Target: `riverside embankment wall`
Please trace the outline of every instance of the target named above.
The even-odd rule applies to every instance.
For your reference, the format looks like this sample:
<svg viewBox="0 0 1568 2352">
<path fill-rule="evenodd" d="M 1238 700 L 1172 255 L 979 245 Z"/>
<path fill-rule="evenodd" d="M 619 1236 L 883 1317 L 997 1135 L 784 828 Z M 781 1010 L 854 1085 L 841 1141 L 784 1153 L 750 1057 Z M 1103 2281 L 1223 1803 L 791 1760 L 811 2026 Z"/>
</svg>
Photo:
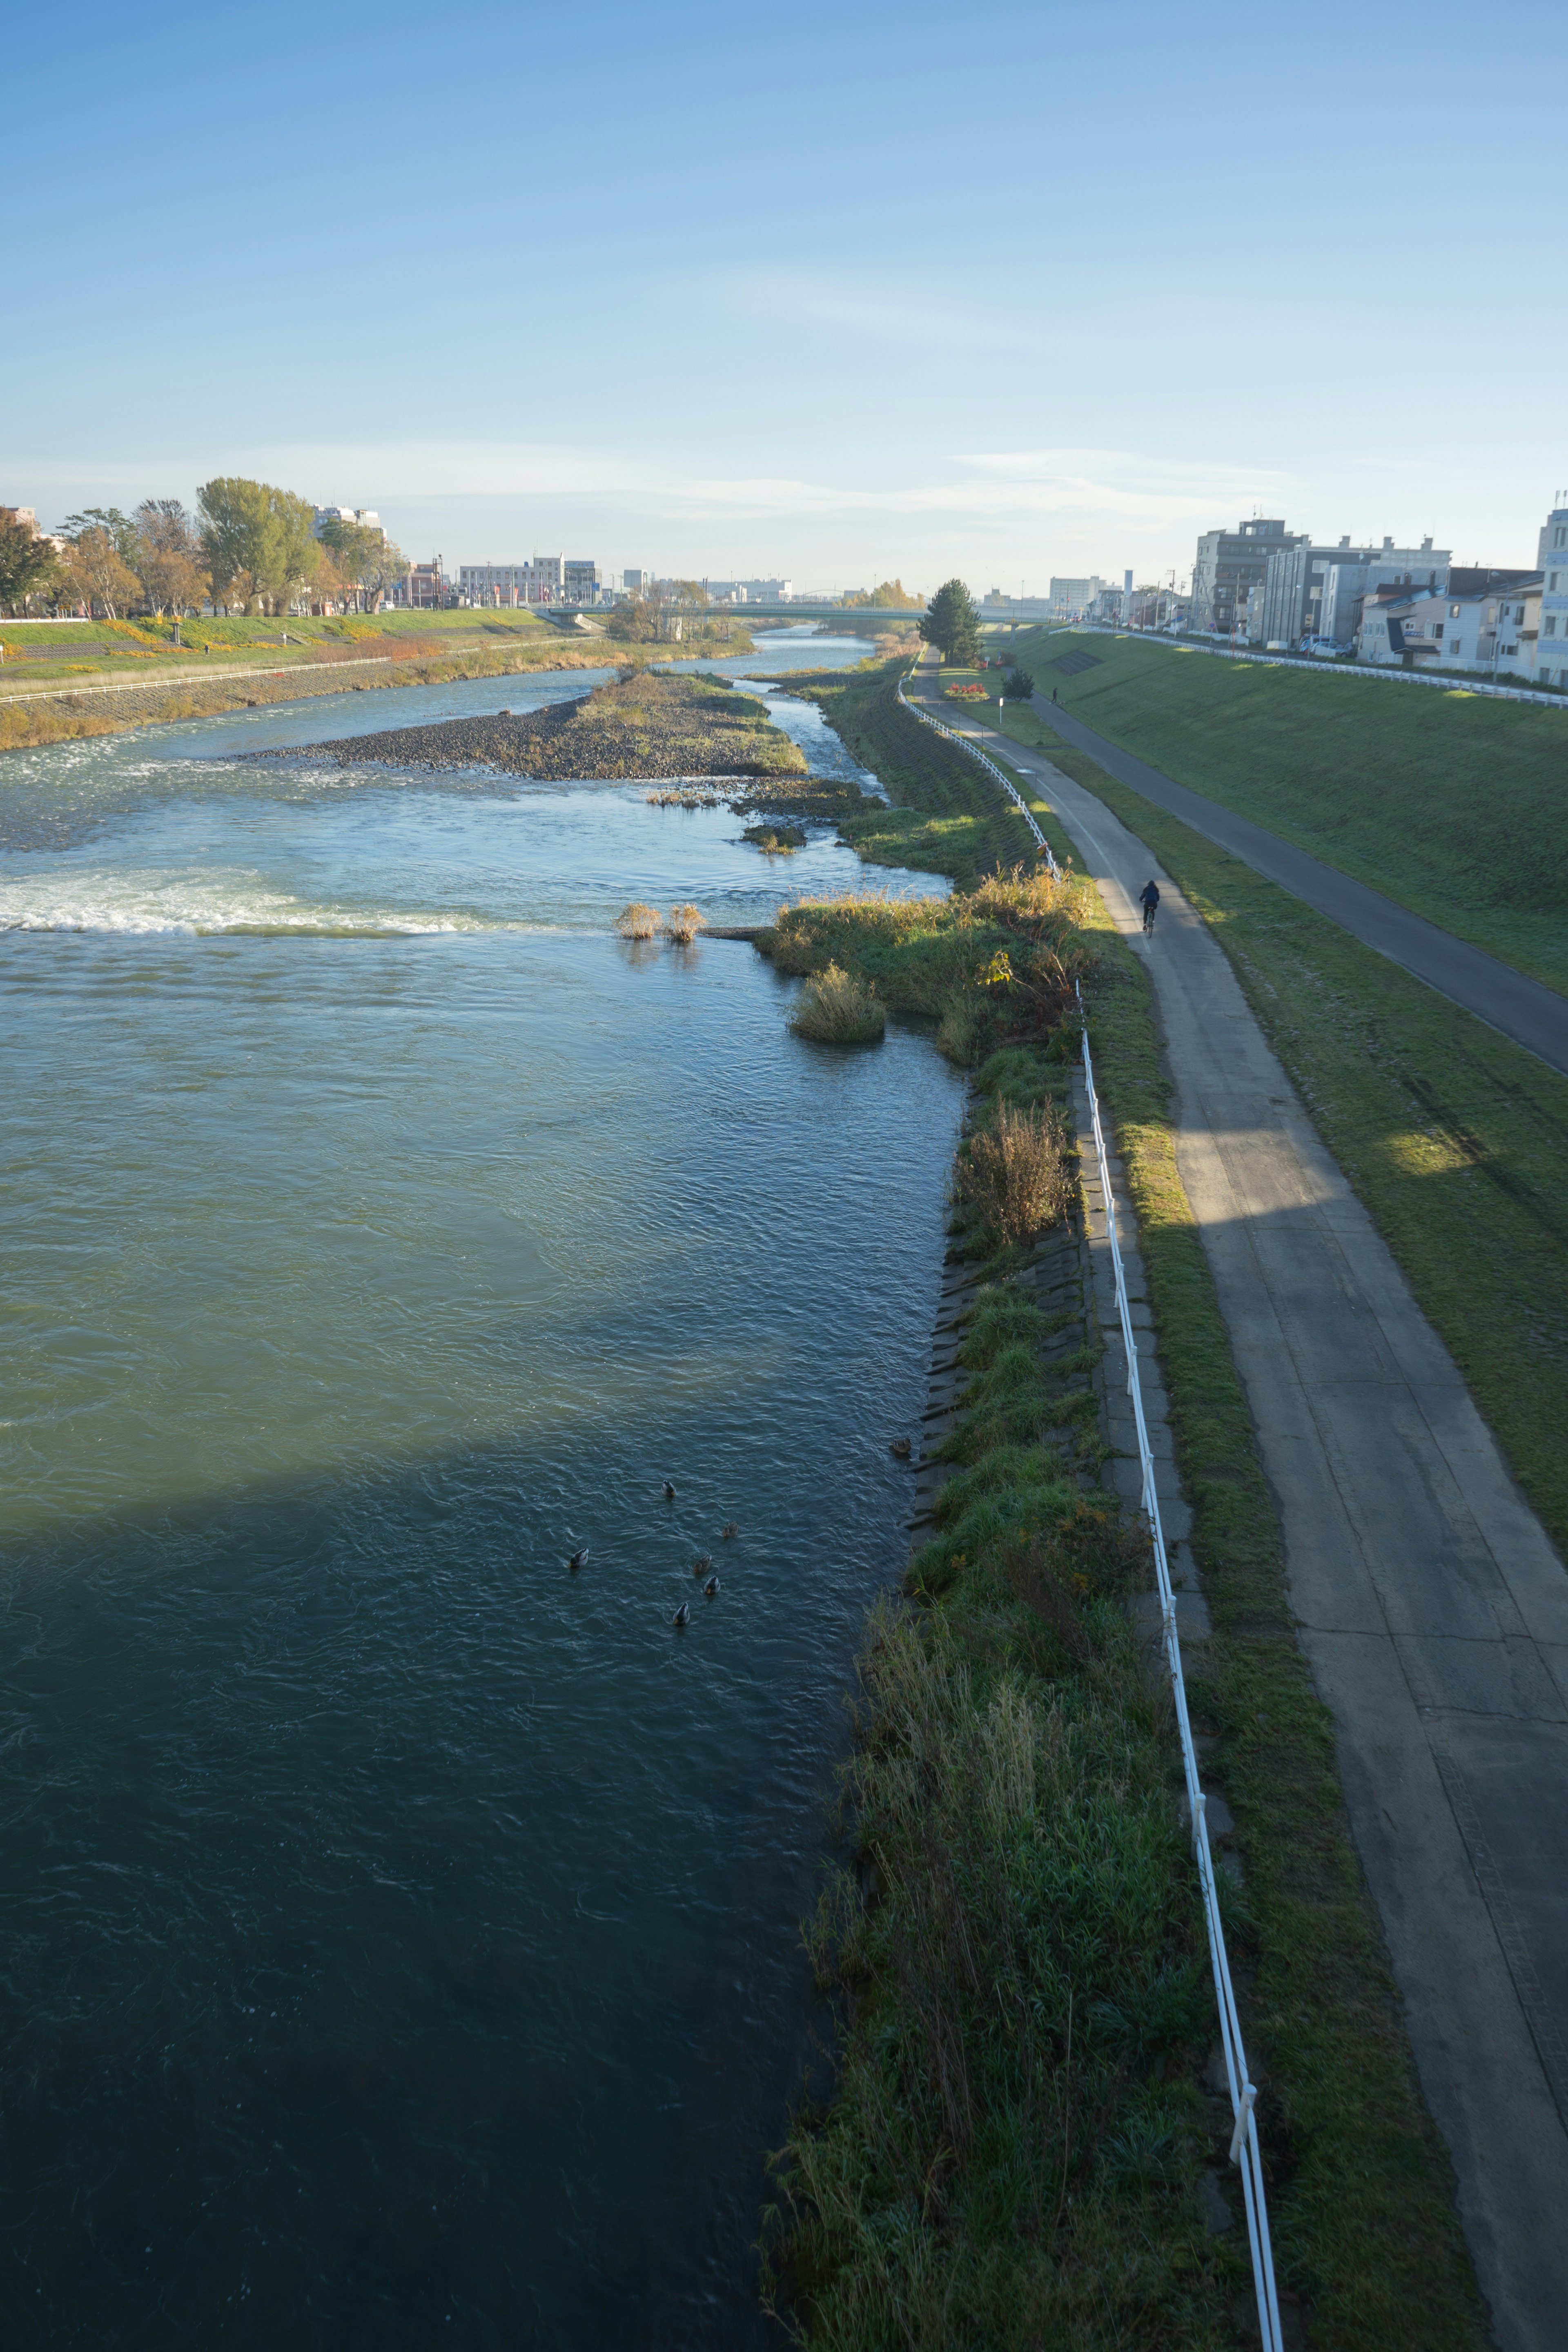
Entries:
<svg viewBox="0 0 1568 2352">
<path fill-rule="evenodd" d="M 264 669 L 247 667 L 188 672 L 171 677 L 85 682 L 74 687 L 30 686 L 8 691 L 0 684 L 0 749 L 25 747 L 216 713 L 238 708 L 376 688 L 414 687 L 460 677 L 504 677 L 531 672 L 605 667 L 605 646 L 564 645 L 547 660 L 521 663 L 499 658 L 493 666 L 473 656 L 413 660 L 387 655 Z"/>
</svg>

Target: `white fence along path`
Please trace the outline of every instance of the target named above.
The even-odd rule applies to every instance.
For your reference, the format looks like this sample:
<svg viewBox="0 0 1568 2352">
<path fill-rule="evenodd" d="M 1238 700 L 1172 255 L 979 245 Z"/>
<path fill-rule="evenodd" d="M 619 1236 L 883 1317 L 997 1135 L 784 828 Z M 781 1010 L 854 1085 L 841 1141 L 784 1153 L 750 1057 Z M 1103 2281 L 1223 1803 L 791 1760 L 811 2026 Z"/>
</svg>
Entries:
<svg viewBox="0 0 1568 2352">
<path fill-rule="evenodd" d="M 1225 1939 L 1203 1790 L 1187 1706 L 1174 1592 L 1166 1549 L 1142 1398 L 1136 1337 L 1119 1243 L 1114 1193 L 1086 1024 L 1082 1044 L 1082 1058 L 1127 1369 L 1128 1390 L 1138 1439 L 1142 1505 L 1149 1524 L 1154 1557 L 1163 1647 L 1172 1686 L 1234 2122 L 1229 2158 L 1241 2171 L 1251 2258 L 1264 2352 L 1284 2352 L 1255 2108 L 1257 2093 L 1249 2074 Z M 979 747 L 905 699 L 903 677 L 898 683 L 898 700 L 915 717 L 968 753 L 1000 784 L 1021 812 L 1055 876 L 1060 872 L 1047 842 L 1011 780 Z"/>
<path fill-rule="evenodd" d="M 1162 1633 L 1178 1728 L 1194 1845 L 1203 1899 L 1234 2126 L 1229 2158 L 1241 2170 L 1250 2251 L 1264 2352 L 1284 2352 L 1255 2111 L 1256 2091 L 1249 2074 L 1224 1936 L 1206 1812 L 1187 1706 L 1174 1594 L 1160 1511 L 1154 1464 L 1144 1414 L 1136 1338 L 1118 1237 L 1115 1198 L 1086 1027 L 1082 1046 L 1082 1060 L 1127 1368 L 1128 1389 L 1138 1439 L 1142 1505 L 1149 1524 L 1155 1562 Z"/>
</svg>

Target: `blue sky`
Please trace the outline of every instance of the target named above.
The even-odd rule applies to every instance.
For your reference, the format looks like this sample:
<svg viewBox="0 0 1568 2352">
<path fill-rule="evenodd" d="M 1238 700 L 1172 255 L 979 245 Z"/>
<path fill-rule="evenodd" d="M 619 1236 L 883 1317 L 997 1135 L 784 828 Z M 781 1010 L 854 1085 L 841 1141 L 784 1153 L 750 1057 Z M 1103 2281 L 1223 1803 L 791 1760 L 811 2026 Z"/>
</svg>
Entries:
<svg viewBox="0 0 1568 2352">
<path fill-rule="evenodd" d="M 374 506 L 408 553 L 503 562 L 550 550 L 711 576 L 787 572 L 799 585 L 850 586 L 880 575 L 1042 590 L 1052 572 L 1185 573 L 1197 531 L 1258 509 L 1323 536 L 1434 537 L 1463 561 L 1531 562 L 1545 506 L 1568 481 L 1568 353 L 1560 256 L 1568 10 L 1526 0 L 1497 25 L 1450 0 L 1409 9 L 1122 6 L 746 5 L 508 5 L 114 8 L 88 4 L 10 16 L 4 243 L 8 362 L 0 375 L 0 502 L 34 504 L 47 525 L 76 506 L 183 494 L 213 471 L 254 472 L 319 499 Z"/>
</svg>

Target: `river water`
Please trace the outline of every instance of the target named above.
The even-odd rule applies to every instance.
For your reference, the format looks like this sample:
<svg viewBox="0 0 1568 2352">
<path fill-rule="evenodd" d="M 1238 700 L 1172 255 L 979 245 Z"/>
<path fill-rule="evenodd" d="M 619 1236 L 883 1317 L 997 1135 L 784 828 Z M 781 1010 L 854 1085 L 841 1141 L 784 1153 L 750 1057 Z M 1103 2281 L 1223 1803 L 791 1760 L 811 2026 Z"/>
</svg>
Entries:
<svg viewBox="0 0 1568 2352">
<path fill-rule="evenodd" d="M 868 1602 L 901 1565 L 908 1481 L 886 1445 L 919 1412 L 959 1087 L 922 1037 L 834 1054 L 787 1034 L 790 988 L 742 942 L 635 948 L 608 929 L 626 898 L 694 898 L 714 921 L 757 921 L 787 894 L 852 884 L 861 868 L 826 833 L 788 865 L 762 859 L 728 813 L 650 808 L 641 790 L 236 763 L 235 751 L 583 691 L 578 674 L 319 701 L 5 757 L 0 770 L 0 982 L 5 992 L 8 1371 L 3 1609 L 4 2095 L 0 2305 L 7 2343 L 30 2347 L 737 2347 L 759 2342 L 751 2245 L 811 2017 L 796 1924 L 813 1898 L 851 1655 Z M 860 652 L 805 638 L 731 667 L 769 677 Z M 856 772 L 813 709 L 778 703 L 815 754 Z M 709 1603 L 689 1568 L 706 1551 L 722 1581 Z"/>
</svg>

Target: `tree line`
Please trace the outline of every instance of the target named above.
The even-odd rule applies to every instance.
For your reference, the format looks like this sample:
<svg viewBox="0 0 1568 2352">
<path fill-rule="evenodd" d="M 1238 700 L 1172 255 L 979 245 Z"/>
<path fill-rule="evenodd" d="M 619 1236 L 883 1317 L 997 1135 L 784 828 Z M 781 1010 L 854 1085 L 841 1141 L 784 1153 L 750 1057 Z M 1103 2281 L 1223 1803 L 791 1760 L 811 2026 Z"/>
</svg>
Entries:
<svg viewBox="0 0 1568 2352">
<path fill-rule="evenodd" d="M 38 535 L 13 509 L 0 508 L 0 608 L 13 614 L 76 612 L 113 621 L 137 612 L 178 618 L 211 604 L 216 613 L 283 615 L 302 600 L 376 609 L 409 563 L 383 531 L 333 518 L 316 535 L 311 501 L 266 483 L 224 476 L 200 486 L 195 515 L 177 499 L 146 499 L 128 516 L 117 508 L 89 508 L 68 517 L 55 535 Z"/>
</svg>

